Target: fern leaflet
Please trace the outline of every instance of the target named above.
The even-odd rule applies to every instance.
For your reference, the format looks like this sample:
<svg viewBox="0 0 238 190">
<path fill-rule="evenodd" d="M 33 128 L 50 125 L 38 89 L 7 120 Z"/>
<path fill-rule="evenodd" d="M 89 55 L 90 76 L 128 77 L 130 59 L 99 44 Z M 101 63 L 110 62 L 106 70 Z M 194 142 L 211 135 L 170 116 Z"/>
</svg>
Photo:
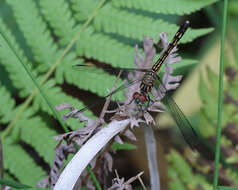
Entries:
<svg viewBox="0 0 238 190">
<path fill-rule="evenodd" d="M 18 24 L 21 31 L 22 31 L 27 43 L 31 48 L 32 51 L 34 55 L 35 60 L 39 63 L 40 63 L 39 71 L 44 72 L 42 71 L 47 71 L 50 67 L 55 61 L 58 56 L 57 53 L 57 47 L 55 43 L 53 43 L 53 39 L 51 36 L 46 24 L 40 16 L 38 10 L 34 1 L 28 0 L 21 1 L 13 0 L 9 0 L 6 2 L 10 5 L 13 10 L 14 16 Z M 26 11 L 26 7 L 27 9 L 29 11 Z"/>
<path fill-rule="evenodd" d="M 20 145 L 13 144 L 10 140 L 11 139 L 8 139 L 4 141 L 3 145 L 4 155 L 5 167 L 12 173 L 23 183 L 31 185 L 35 185 L 38 181 L 46 175 L 46 173 L 40 167 L 36 165 L 32 158 L 23 150 L 22 149 Z"/>
<path fill-rule="evenodd" d="M 61 45 L 65 45 L 70 42 L 70 41 L 74 36 L 75 34 L 73 29 L 75 25 L 76 21 L 72 18 L 72 14 L 70 11 L 68 3 L 63 0 L 50 0 L 52 1 L 45 0 L 41 0 L 43 1 L 40 1 L 41 10 L 43 14 L 54 30 L 56 35 L 60 37 L 60 43 Z"/>
<path fill-rule="evenodd" d="M 112 7 L 109 5 L 107 5 L 102 8 L 97 16 L 94 21 L 94 25 L 97 30 L 101 31 L 101 30 L 107 33 L 112 33 L 119 34 L 126 37 L 135 39 L 141 41 L 144 36 L 152 37 L 153 39 L 157 39 L 159 33 L 164 32 L 170 33 L 178 30 L 178 26 L 166 22 L 161 19 L 154 19 L 150 17 L 134 13 L 127 11 L 120 10 Z M 196 38 L 209 33 L 213 30 L 210 28 L 206 29 L 189 29 L 188 31 L 181 40 L 182 43 L 190 42 Z"/>
<path fill-rule="evenodd" d="M 137 1 L 131 0 L 126 0 L 128 1 L 122 0 L 113 0 L 112 3 L 115 7 L 131 8 L 136 9 L 142 10 L 155 13 L 170 14 L 175 14 L 180 15 L 189 14 L 191 13 L 199 10 L 206 6 L 207 6 L 218 1 L 219 0 L 168 0 L 152 0 L 148 1 L 138 0 Z"/>
</svg>

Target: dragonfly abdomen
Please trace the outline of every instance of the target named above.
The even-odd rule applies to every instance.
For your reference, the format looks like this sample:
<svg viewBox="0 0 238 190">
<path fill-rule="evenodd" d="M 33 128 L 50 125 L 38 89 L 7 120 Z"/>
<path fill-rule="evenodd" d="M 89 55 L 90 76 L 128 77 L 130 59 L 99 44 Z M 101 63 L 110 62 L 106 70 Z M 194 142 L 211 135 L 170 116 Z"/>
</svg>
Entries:
<svg viewBox="0 0 238 190">
<path fill-rule="evenodd" d="M 167 48 L 162 54 L 160 58 L 158 60 L 153 66 L 152 69 L 154 72 L 158 72 L 163 63 L 173 49 L 178 43 L 178 42 L 182 37 L 186 31 L 189 25 L 189 21 L 187 21 L 182 25 L 181 26 L 175 35 L 172 40 L 169 44 Z"/>
</svg>

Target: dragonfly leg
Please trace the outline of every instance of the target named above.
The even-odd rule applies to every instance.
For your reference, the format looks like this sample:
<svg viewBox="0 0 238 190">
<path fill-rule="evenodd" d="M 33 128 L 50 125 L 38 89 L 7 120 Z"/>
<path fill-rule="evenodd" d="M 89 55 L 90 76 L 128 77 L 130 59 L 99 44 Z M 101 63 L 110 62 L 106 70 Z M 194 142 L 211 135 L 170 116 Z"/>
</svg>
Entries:
<svg viewBox="0 0 238 190">
<path fill-rule="evenodd" d="M 147 98 L 147 103 L 146 107 L 147 109 L 150 105 L 151 102 L 151 105 L 154 104 L 155 100 L 154 102 L 150 97 L 148 93 Z"/>
</svg>

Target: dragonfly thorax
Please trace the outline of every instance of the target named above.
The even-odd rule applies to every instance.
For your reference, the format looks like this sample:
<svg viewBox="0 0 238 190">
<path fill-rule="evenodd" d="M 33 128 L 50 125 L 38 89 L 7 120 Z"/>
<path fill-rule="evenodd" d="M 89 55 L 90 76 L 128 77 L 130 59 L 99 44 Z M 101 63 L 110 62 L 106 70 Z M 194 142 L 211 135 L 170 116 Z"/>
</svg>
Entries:
<svg viewBox="0 0 238 190">
<path fill-rule="evenodd" d="M 147 72 L 146 72 L 144 76 L 140 85 L 140 90 L 145 93 L 147 93 L 151 92 L 151 90 L 154 85 L 155 80 L 157 79 L 157 75 L 156 74 L 154 71 L 149 71 Z"/>
</svg>

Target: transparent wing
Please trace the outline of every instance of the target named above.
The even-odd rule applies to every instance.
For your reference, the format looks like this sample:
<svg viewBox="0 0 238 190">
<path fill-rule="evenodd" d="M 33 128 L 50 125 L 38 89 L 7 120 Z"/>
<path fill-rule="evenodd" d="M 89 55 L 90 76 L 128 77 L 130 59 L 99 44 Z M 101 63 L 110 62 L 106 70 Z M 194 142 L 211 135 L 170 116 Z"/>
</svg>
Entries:
<svg viewBox="0 0 238 190">
<path fill-rule="evenodd" d="M 149 69 L 145 69 L 131 68 L 115 68 L 107 66 L 99 66 L 99 67 L 93 64 L 78 64 L 73 66 L 79 69 L 82 69 L 83 72 L 91 72 L 99 74 L 101 74 L 106 71 L 107 72 L 113 74 L 117 76 L 118 75 L 120 71 L 122 71 L 121 78 L 125 78 L 127 77 L 129 72 L 142 72 L 144 73 L 149 71 Z"/>
<path fill-rule="evenodd" d="M 118 92 L 131 86 L 141 81 L 142 80 L 135 80 L 130 82 L 126 85 L 124 85 L 124 84 L 120 86 L 116 89 L 107 95 L 102 98 L 102 99 L 98 101 L 93 104 L 91 104 L 77 111 L 79 112 L 76 113 L 81 113 L 88 109 L 93 107 L 105 101 L 107 97 L 108 97 Z"/>
<path fill-rule="evenodd" d="M 194 129 L 189 121 L 179 107 L 175 102 L 166 89 L 166 88 L 159 77 L 158 75 L 159 84 L 160 83 L 162 88 L 160 88 L 161 94 L 164 94 L 164 96 L 162 100 L 162 103 L 164 103 L 168 111 L 171 115 L 179 128 L 185 140 L 192 150 L 195 150 L 196 146 L 198 143 L 198 137 L 195 130 Z"/>
</svg>

